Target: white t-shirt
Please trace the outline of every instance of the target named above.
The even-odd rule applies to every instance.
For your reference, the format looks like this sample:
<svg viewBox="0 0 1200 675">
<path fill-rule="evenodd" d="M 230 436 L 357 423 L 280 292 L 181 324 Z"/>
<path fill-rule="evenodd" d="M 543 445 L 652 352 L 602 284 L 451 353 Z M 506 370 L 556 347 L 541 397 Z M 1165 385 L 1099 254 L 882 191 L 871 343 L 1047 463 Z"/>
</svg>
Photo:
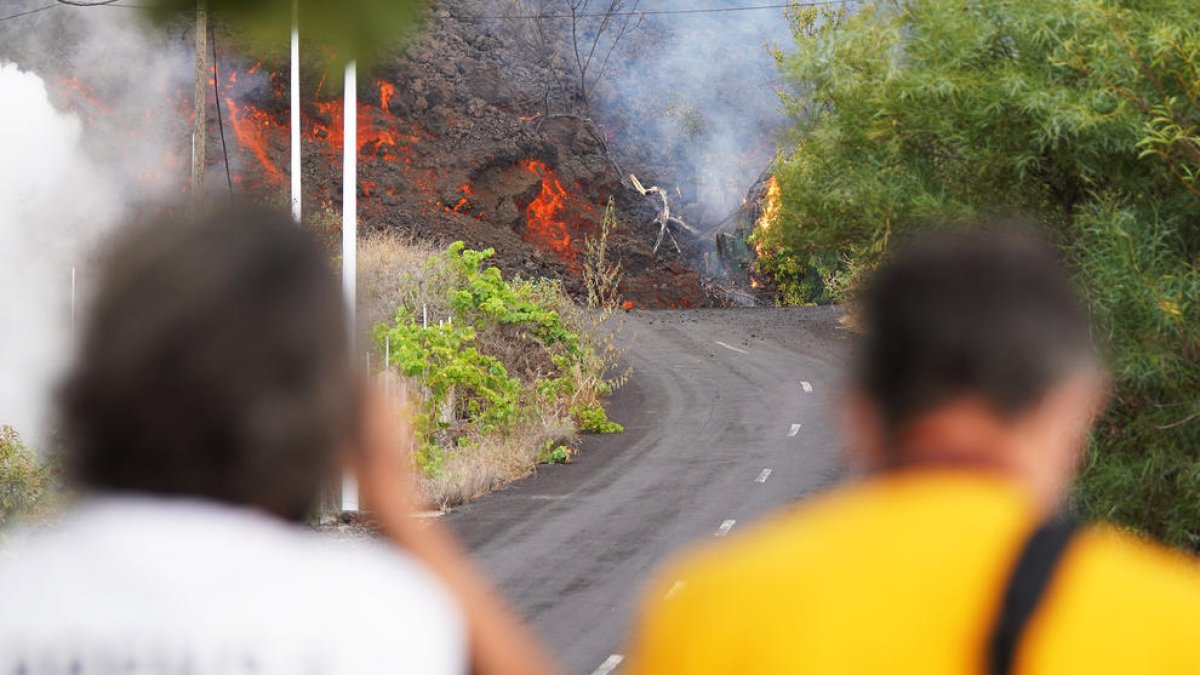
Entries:
<svg viewBox="0 0 1200 675">
<path fill-rule="evenodd" d="M 105 498 L 82 502 L 53 529 L 15 536 L 0 549 L 0 673 L 43 674 L 283 675 L 460 674 L 466 670 L 466 642 L 462 620 L 450 596 L 428 572 L 398 551 L 379 544 L 335 540 L 250 510 L 199 501 L 146 498 Z"/>
</svg>

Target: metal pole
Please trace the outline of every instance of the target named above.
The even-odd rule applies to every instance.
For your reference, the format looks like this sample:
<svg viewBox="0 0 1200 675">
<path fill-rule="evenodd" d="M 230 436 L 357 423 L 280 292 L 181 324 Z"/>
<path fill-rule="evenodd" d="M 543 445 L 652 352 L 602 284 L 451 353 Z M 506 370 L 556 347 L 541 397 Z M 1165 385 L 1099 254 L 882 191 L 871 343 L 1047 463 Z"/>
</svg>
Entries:
<svg viewBox="0 0 1200 675">
<path fill-rule="evenodd" d="M 71 312 L 70 316 L 71 320 L 71 330 L 73 335 L 75 334 L 76 316 L 76 267 L 72 265 L 71 272 L 70 307 Z"/>
<path fill-rule="evenodd" d="M 301 155 L 300 134 L 301 128 L 300 105 L 298 8 L 298 0 L 293 0 L 292 11 L 293 23 L 291 37 L 290 90 L 290 126 L 291 162 L 290 166 L 291 194 L 291 208 L 293 218 L 297 223 L 301 222 L 302 210 L 301 167 Z"/>
<path fill-rule="evenodd" d="M 355 342 L 356 308 L 356 246 L 357 224 L 356 216 L 357 168 L 357 134 L 356 115 L 357 111 L 356 66 L 353 60 L 346 65 L 345 73 L 343 117 L 344 121 L 342 243 L 342 268 L 343 290 L 347 307 L 347 325 L 351 340 L 352 349 Z M 359 511 L 358 486 L 354 476 L 347 471 L 343 479 L 341 502 L 343 511 Z"/>
</svg>

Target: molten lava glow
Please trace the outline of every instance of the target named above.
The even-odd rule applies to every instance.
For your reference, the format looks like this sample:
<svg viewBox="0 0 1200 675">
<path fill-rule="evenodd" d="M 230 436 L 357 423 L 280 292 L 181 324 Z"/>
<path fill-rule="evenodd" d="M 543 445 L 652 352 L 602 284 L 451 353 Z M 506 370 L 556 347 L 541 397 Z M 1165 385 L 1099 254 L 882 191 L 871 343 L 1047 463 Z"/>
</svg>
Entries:
<svg viewBox="0 0 1200 675">
<path fill-rule="evenodd" d="M 523 160 L 520 165 L 523 169 L 538 176 L 541 180 L 541 192 L 526 208 L 527 236 L 534 244 L 555 252 L 566 259 L 573 259 L 577 253 L 571 246 L 571 239 L 562 215 L 568 196 L 556 173 L 541 160 Z"/>
<path fill-rule="evenodd" d="M 419 140 L 418 135 L 401 133 L 393 129 L 375 127 L 365 104 L 359 104 L 357 139 L 358 152 L 360 156 L 374 157 L 388 161 L 399 161 L 411 164 L 407 148 L 401 147 L 401 142 L 412 143 Z M 302 134 L 312 141 L 328 142 L 331 152 L 340 152 L 344 137 L 344 106 L 341 100 L 317 101 L 313 105 L 327 122 L 318 119 L 310 121 L 310 128 L 303 130 Z"/>
<path fill-rule="evenodd" d="M 377 83 L 380 94 L 381 107 L 384 112 L 390 112 L 389 105 L 392 98 L 395 92 L 395 84 L 380 79 Z"/>
<path fill-rule="evenodd" d="M 286 179 L 282 171 L 271 162 L 268 152 L 269 135 L 274 127 L 278 126 L 269 114 L 251 105 L 239 106 L 232 96 L 227 96 L 225 105 L 230 112 L 230 119 L 239 147 L 250 152 L 258 159 L 270 182 L 276 185 L 286 184 Z"/>
<path fill-rule="evenodd" d="M 95 92 L 87 83 L 81 82 L 77 75 L 60 79 L 59 85 L 68 98 L 71 109 L 81 114 L 89 121 L 94 120 L 96 114 L 110 115 L 112 111 L 110 107 L 98 98 Z"/>
</svg>

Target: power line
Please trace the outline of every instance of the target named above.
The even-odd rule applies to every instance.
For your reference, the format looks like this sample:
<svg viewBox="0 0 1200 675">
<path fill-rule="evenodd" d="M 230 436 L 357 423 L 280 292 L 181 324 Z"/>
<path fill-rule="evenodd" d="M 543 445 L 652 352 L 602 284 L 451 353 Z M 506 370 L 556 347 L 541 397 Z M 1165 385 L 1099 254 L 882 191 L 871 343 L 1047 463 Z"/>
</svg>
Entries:
<svg viewBox="0 0 1200 675">
<path fill-rule="evenodd" d="M 215 39 L 215 30 L 211 21 L 209 27 L 209 37 L 212 47 L 214 75 L 213 82 L 213 88 L 223 153 L 224 165 L 230 197 L 234 194 L 223 122 L 222 107 L 218 86 L 220 78 L 219 69 L 219 61 Z"/>
<path fill-rule="evenodd" d="M 462 20 L 499 20 L 544 19 L 596 18 L 631 16 L 679 15 L 694 14 L 712 14 L 749 11 L 785 9 L 794 7 L 803 8 L 844 5 L 849 3 L 853 0 L 825 0 L 826 1 L 790 3 L 744 6 L 665 10 L 635 10 L 606 13 L 551 14 L 474 16 L 468 15 L 453 17 Z"/>
<path fill-rule="evenodd" d="M 79 7 L 89 7 L 109 5 L 113 4 L 119 0 L 97 0 L 94 2 L 83 2 L 79 0 L 57 0 L 58 3 L 70 6 Z"/>
<path fill-rule="evenodd" d="M 547 14 L 491 15 L 469 15 L 455 16 L 456 19 L 467 21 L 500 20 L 531 20 L 554 19 L 657 16 L 662 15 L 687 15 L 714 14 L 769 10 L 780 10 L 794 7 L 803 8 L 832 6 L 849 4 L 853 0 L 826 0 L 811 2 L 768 4 L 761 5 L 683 9 L 641 10 L 620 11 L 611 13 Z M 144 8 L 148 5 L 118 4 L 119 0 L 101 0 L 94 2 L 82 2 L 78 0 L 57 0 L 55 4 L 5 17 L 0 17 L 1 21 L 51 9 L 61 4 L 78 7 L 112 6 L 121 7 Z"/>
<path fill-rule="evenodd" d="M 0 17 L 0 21 L 4 21 L 44 11 L 60 6 L 56 3 L 31 10 L 30 10 L 2 17 Z"/>
</svg>

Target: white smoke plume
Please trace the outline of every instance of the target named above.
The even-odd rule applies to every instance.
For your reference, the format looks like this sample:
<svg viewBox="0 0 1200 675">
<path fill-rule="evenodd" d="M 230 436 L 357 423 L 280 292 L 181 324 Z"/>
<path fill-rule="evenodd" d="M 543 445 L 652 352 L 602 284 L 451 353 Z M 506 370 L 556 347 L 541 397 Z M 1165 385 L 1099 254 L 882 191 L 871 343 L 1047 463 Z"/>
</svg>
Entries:
<svg viewBox="0 0 1200 675">
<path fill-rule="evenodd" d="M 54 109 L 42 79 L 11 64 L 0 64 L 0 125 L 6 139 L 0 155 L 0 374 L 0 419 L 36 442 L 45 430 L 48 397 L 56 375 L 67 354 L 71 328 L 72 267 L 83 271 L 87 247 L 122 214 L 112 178 L 83 152 L 83 126 L 77 117 Z"/>
<path fill-rule="evenodd" d="M 98 242 L 124 219 L 182 191 L 190 158 L 189 119 L 180 113 L 190 107 L 190 63 L 181 35 L 172 36 L 145 25 L 136 9 L 58 7 L 0 23 L 0 223 L 0 424 L 11 424 L 36 447 L 48 439 L 53 390 L 72 350 L 72 267 L 76 270 L 78 319 L 82 317 L 93 275 L 94 250 Z M 7 14 L 46 5 L 19 1 L 3 4 Z"/>
<path fill-rule="evenodd" d="M 647 15 L 636 33 L 621 44 L 597 93 L 605 120 L 626 120 L 613 144 L 634 161 L 649 164 L 663 163 L 675 168 L 659 178 L 696 227 L 711 229 L 736 211 L 749 190 L 774 157 L 777 134 L 784 120 L 780 99 L 781 77 L 771 49 L 792 50 L 788 20 L 781 8 L 723 12 L 718 10 L 770 4 L 731 0 L 659 0 L 638 5 L 642 10 L 695 12 Z M 655 152 L 670 158 L 667 162 L 655 161 Z"/>
<path fill-rule="evenodd" d="M 626 169 L 667 190 L 673 209 L 702 230 L 712 230 L 735 213 L 749 190 L 774 157 L 777 133 L 785 123 L 779 93 L 783 84 L 772 50 L 791 51 L 793 42 L 784 10 L 775 3 L 756 3 L 737 0 L 494 0 L 491 10 L 502 17 L 492 29 L 509 34 L 523 47 L 527 60 L 544 64 L 543 69 L 554 74 L 546 112 L 585 112 L 601 123 L 608 143 Z M 576 45 L 585 63 L 594 87 L 582 101 Z M 570 19 L 572 4 L 581 18 Z M 514 75 L 519 78 L 523 68 L 514 64 Z"/>
</svg>

